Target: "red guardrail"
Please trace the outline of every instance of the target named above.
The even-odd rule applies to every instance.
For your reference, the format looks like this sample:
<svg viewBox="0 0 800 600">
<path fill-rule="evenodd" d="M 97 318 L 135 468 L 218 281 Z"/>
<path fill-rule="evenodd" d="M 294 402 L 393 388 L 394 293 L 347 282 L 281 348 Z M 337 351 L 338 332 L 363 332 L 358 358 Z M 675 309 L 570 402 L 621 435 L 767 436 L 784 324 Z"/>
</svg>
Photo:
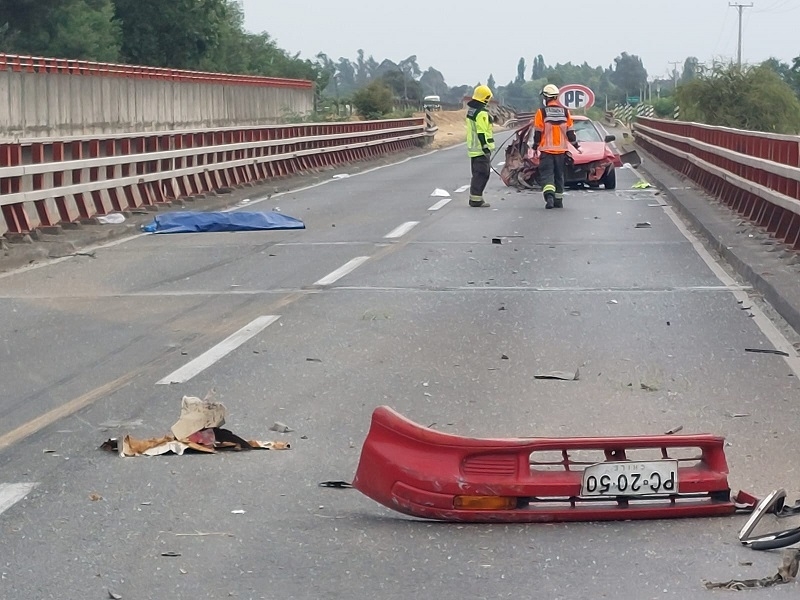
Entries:
<svg viewBox="0 0 800 600">
<path fill-rule="evenodd" d="M 23 234 L 39 228 L 53 228 L 87 220 L 98 215 L 141 208 L 154 209 L 181 198 L 190 199 L 208 192 L 330 167 L 375 157 L 414 147 L 426 136 L 424 118 L 380 121 L 257 127 L 194 131 L 179 131 L 96 136 L 58 140 L 30 140 L 0 144 L 0 233 Z"/>
<path fill-rule="evenodd" d="M 766 229 L 769 234 L 796 250 L 800 250 L 800 136 L 778 135 L 639 117 L 634 125 L 634 137 L 642 147 L 684 175 L 698 183 L 724 203 L 746 218 Z"/>
<path fill-rule="evenodd" d="M 0 70 L 35 73 L 58 73 L 74 75 L 116 77 L 165 80 L 181 82 L 272 87 L 281 87 L 301 89 L 313 89 L 313 81 L 245 75 L 238 75 L 180 70 L 172 69 L 53 58 L 0 54 Z"/>
</svg>

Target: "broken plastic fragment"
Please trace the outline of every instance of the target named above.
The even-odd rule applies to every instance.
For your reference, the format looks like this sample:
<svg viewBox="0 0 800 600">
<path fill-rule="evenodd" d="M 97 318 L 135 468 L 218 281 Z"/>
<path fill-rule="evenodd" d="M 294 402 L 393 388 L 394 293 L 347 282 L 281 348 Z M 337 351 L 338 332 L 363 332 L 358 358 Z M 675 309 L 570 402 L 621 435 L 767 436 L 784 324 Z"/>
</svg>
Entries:
<svg viewBox="0 0 800 600">
<path fill-rule="evenodd" d="M 436 189 L 435 189 L 431 195 L 431 197 L 450 197 L 450 193 L 443 189 L 438 188 Z"/>
<path fill-rule="evenodd" d="M 652 226 L 650 222 L 640 222 L 636 224 L 636 228 L 651 228 Z"/>
<path fill-rule="evenodd" d="M 327 488 L 344 489 L 349 489 L 353 488 L 352 484 L 348 482 L 344 481 L 327 481 L 319 483 L 319 487 Z"/>
</svg>

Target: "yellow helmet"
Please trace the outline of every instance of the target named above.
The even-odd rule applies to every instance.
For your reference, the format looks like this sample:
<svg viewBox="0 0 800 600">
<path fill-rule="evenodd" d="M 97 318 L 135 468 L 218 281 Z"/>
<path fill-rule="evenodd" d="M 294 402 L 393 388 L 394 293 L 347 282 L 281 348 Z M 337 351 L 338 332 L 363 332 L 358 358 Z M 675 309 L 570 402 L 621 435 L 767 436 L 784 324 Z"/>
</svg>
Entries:
<svg viewBox="0 0 800 600">
<path fill-rule="evenodd" d="M 543 96 L 548 99 L 555 99 L 559 97 L 560 92 L 558 87 L 552 84 L 548 84 L 543 88 L 542 93 Z"/>
<path fill-rule="evenodd" d="M 485 85 L 480 85 L 475 88 L 472 99 L 484 103 L 488 103 L 491 99 L 493 97 L 493 93 L 489 87 Z"/>
</svg>

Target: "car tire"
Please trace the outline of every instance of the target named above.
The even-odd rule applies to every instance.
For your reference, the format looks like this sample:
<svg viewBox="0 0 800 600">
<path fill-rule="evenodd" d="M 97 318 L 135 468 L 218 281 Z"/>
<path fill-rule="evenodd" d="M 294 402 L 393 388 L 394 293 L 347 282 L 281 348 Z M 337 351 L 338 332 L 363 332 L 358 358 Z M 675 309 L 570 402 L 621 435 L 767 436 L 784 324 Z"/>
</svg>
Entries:
<svg viewBox="0 0 800 600">
<path fill-rule="evenodd" d="M 606 190 L 614 190 L 616 187 L 616 175 L 615 168 L 612 166 L 603 178 L 602 182 Z"/>
</svg>

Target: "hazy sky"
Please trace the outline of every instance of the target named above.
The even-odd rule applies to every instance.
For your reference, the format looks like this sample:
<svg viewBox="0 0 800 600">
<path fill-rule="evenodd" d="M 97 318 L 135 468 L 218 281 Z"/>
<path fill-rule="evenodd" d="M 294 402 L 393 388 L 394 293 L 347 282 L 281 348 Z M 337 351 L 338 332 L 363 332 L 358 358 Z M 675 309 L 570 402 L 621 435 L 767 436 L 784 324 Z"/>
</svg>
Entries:
<svg viewBox="0 0 800 600">
<path fill-rule="evenodd" d="M 282 48 L 312 59 L 320 50 L 335 59 L 343 56 L 354 60 L 359 47 L 379 61 L 388 58 L 397 62 L 415 53 L 423 70 L 431 65 L 441 71 L 450 86 L 485 82 L 490 72 L 501 85 L 514 78 L 519 57 L 526 57 L 528 76 L 533 57 L 542 53 L 547 64 L 569 62 L 608 66 L 623 50 L 641 56 L 651 77 L 667 75 L 670 61 L 682 61 L 692 54 L 704 62 L 721 57 L 736 58 L 739 13 L 724 0 L 628 0 L 568 0 L 562 3 L 515 0 L 480 2 L 473 0 L 432 0 L 413 2 L 385 2 L 381 0 L 297 0 L 291 1 L 243 0 L 248 30 L 268 32 Z M 800 0 L 753 0 L 754 8 L 744 10 L 743 59 L 750 63 L 774 56 L 788 62 L 800 53 Z M 562 28 L 554 28 L 551 21 L 537 28 L 535 20 L 539 14 L 562 14 L 569 17 Z"/>
</svg>

